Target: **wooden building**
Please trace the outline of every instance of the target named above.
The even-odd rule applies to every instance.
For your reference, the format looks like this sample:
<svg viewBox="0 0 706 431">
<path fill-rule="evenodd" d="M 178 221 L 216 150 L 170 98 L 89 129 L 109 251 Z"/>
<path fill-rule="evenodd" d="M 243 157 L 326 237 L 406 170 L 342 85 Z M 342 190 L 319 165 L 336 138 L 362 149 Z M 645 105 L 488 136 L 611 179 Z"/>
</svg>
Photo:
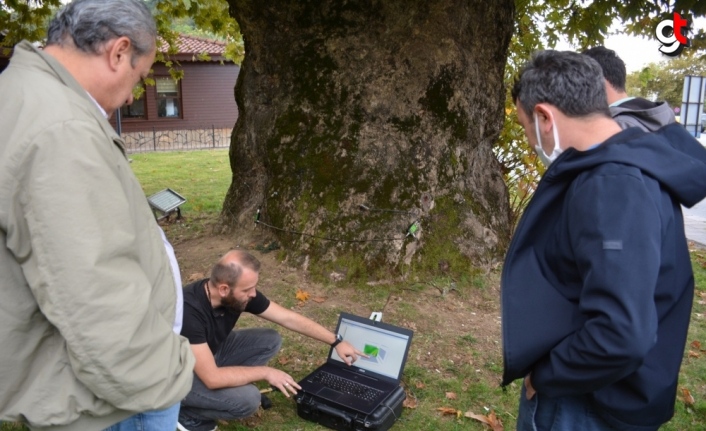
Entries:
<svg viewBox="0 0 706 431">
<path fill-rule="evenodd" d="M 141 98 L 123 107 L 111 117 L 110 122 L 122 136 L 129 152 L 225 147 L 229 146 L 230 136 L 238 115 L 234 94 L 234 89 L 240 67 L 224 58 L 225 43 L 182 35 L 177 40 L 178 54 L 168 57 L 176 70 L 183 70 L 183 78 L 176 81 L 169 75 L 169 68 L 162 63 L 154 63 L 152 77 L 156 85 L 143 85 L 145 91 Z M 0 72 L 8 65 L 12 50 L 0 48 Z M 207 54 L 209 58 L 205 59 L 203 54 Z"/>
<path fill-rule="evenodd" d="M 169 57 L 176 69 L 183 70 L 183 78 L 177 81 L 170 76 L 168 67 L 157 61 L 153 66 L 154 85 L 143 85 L 145 91 L 139 99 L 121 108 L 120 115 L 114 114 L 110 121 L 124 139 L 129 152 L 221 147 L 227 147 L 238 113 L 234 95 L 234 89 L 240 67 L 223 57 L 225 47 L 224 43 L 182 35 L 178 39 L 179 53 Z M 208 61 L 203 58 L 204 52 L 209 57 Z"/>
</svg>

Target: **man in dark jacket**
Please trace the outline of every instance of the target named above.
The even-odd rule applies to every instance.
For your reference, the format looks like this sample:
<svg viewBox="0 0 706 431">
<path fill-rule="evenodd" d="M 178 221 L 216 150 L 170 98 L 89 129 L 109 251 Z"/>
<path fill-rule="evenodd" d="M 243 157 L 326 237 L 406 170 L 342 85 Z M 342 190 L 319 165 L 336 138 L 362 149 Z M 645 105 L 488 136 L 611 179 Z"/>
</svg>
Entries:
<svg viewBox="0 0 706 431">
<path fill-rule="evenodd" d="M 613 51 L 602 46 L 598 46 L 584 51 L 585 54 L 597 61 L 601 68 L 605 81 L 605 88 L 608 102 L 610 106 L 610 113 L 614 120 L 624 129 L 630 127 L 638 127 L 646 131 L 654 131 L 668 124 L 674 123 L 676 119 L 671 107 L 665 102 L 653 102 L 640 97 L 630 97 L 626 91 L 626 67 L 621 58 Z"/>
<path fill-rule="evenodd" d="M 678 124 L 669 125 L 650 135 L 634 127 L 623 131 L 610 116 L 599 65 L 588 56 L 570 52 L 541 51 L 525 67 L 513 91 L 518 120 L 525 130 L 529 143 L 549 166 L 516 230 L 506 258 L 502 278 L 504 370 L 503 385 L 524 378 L 517 429 L 570 430 L 655 430 L 673 416 L 678 376 L 689 323 L 694 283 L 680 205 L 692 206 L 706 196 L 706 150 Z"/>
</svg>

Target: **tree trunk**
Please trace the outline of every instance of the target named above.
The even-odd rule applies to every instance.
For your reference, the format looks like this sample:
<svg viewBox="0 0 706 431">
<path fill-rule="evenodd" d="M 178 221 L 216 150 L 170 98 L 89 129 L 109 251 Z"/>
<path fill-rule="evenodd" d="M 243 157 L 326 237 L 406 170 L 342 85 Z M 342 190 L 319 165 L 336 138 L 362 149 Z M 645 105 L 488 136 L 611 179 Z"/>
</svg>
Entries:
<svg viewBox="0 0 706 431">
<path fill-rule="evenodd" d="M 272 234 L 296 258 L 319 263 L 319 267 L 337 271 L 350 278 L 419 270 L 466 271 L 472 265 L 502 253 L 510 234 L 508 197 L 501 170 L 491 149 L 501 130 L 504 114 L 503 72 L 513 25 L 514 0 L 315 0 L 267 1 L 229 0 L 231 14 L 237 19 L 244 37 L 246 53 L 235 90 L 240 115 L 233 134 L 230 153 L 233 180 L 224 202 L 223 219 L 232 228 Z M 409 227 L 418 220 L 420 229 L 408 236 Z M 260 208 L 259 224 L 253 223 Z"/>
</svg>

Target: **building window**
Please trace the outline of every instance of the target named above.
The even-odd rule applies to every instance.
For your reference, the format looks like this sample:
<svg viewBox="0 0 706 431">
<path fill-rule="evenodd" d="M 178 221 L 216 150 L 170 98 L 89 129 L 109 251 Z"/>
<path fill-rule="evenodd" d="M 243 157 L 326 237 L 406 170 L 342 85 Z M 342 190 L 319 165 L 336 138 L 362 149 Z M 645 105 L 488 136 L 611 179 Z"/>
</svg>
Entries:
<svg viewBox="0 0 706 431">
<path fill-rule="evenodd" d="M 146 118 L 145 111 L 144 84 L 140 81 L 133 90 L 133 94 L 139 94 L 141 97 L 138 99 L 133 99 L 133 103 L 129 105 L 122 105 L 120 113 L 122 118 L 139 118 L 143 119 Z"/>
<path fill-rule="evenodd" d="M 156 85 L 156 91 L 158 114 L 159 117 L 172 118 L 177 118 L 181 116 L 179 83 L 171 78 L 167 77 L 159 77 L 155 79 Z"/>
</svg>

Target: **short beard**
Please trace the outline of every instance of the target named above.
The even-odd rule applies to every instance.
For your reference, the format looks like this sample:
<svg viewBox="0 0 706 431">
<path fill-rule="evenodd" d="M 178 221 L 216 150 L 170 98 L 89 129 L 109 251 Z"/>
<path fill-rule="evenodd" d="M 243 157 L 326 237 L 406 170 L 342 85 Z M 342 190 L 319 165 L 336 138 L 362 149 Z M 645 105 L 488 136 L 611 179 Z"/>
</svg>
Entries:
<svg viewBox="0 0 706 431">
<path fill-rule="evenodd" d="M 229 311 L 233 313 L 240 313 L 244 312 L 247 306 L 250 301 L 250 298 L 246 301 L 238 301 L 231 292 L 228 296 L 224 297 L 221 301 L 221 306 L 225 308 Z"/>
</svg>

